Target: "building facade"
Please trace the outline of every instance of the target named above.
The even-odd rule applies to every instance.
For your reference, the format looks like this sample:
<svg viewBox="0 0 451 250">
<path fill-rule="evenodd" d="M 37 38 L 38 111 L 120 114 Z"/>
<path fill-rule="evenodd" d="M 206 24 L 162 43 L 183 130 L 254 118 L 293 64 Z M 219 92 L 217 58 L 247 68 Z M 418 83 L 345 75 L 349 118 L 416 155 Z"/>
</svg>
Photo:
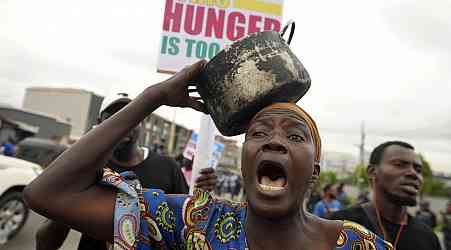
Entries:
<svg viewBox="0 0 451 250">
<path fill-rule="evenodd" d="M 81 89 L 61 88 L 37 87 L 30 88 L 27 88 L 26 91 L 23 105 L 24 109 L 49 115 L 58 118 L 72 125 L 71 136 L 73 138 L 79 138 L 89 130 L 97 123 L 98 114 L 100 110 L 103 97 L 92 92 Z"/>
<path fill-rule="evenodd" d="M 154 151 L 163 150 L 165 154 L 174 157 L 182 153 L 185 146 L 189 139 L 191 134 L 191 130 L 184 127 L 178 124 L 173 123 L 169 120 L 155 114 L 152 114 L 144 120 L 144 132 L 141 137 L 140 144 L 144 145 Z"/>
<path fill-rule="evenodd" d="M 0 146 L 4 143 L 8 143 L 8 142 L 16 144 L 20 141 L 26 138 L 34 135 L 38 132 L 39 128 L 25 123 L 12 120 L 5 118 L 0 115 Z"/>
<path fill-rule="evenodd" d="M 31 132 L 35 133 L 35 137 L 44 139 L 48 139 L 52 140 L 56 142 L 64 142 L 68 140 L 70 135 L 71 129 L 71 125 L 68 123 L 51 116 L 39 113 L 21 109 L 16 108 L 9 106 L 0 106 L 0 115 L 5 119 L 12 121 L 16 124 L 21 126 L 23 129 L 26 128 Z"/>
</svg>

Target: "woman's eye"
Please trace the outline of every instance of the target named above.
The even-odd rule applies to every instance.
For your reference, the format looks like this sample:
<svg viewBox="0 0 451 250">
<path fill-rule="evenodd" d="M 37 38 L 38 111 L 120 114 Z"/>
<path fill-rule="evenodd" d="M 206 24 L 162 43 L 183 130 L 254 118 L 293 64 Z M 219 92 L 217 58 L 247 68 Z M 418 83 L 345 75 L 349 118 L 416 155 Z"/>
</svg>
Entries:
<svg viewBox="0 0 451 250">
<path fill-rule="evenodd" d="M 295 134 L 291 135 L 289 135 L 288 138 L 290 141 L 298 142 L 302 142 L 305 141 L 303 137 Z"/>
<path fill-rule="evenodd" d="M 264 137 L 266 134 L 264 132 L 260 131 L 257 131 L 253 133 L 252 136 L 255 137 L 259 138 L 260 137 Z"/>
</svg>

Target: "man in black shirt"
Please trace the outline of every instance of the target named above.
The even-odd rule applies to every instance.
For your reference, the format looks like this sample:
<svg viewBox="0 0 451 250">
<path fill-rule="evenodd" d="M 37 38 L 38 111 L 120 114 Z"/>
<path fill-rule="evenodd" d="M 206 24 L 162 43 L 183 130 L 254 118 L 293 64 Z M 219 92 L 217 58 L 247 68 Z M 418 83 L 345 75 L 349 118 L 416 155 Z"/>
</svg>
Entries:
<svg viewBox="0 0 451 250">
<path fill-rule="evenodd" d="M 372 182 L 373 190 L 373 200 L 367 203 L 336 212 L 329 217 L 330 219 L 345 220 L 356 222 L 364 226 L 386 240 L 392 243 L 396 250 L 441 250 L 440 242 L 437 237 L 430 228 L 409 215 L 406 210 L 407 206 L 415 206 L 417 202 L 417 197 L 422 184 L 423 178 L 421 172 L 422 166 L 418 156 L 415 154 L 413 146 L 407 143 L 399 141 L 390 141 L 382 144 L 376 147 L 371 154 L 368 169 L 368 174 Z"/>
<path fill-rule="evenodd" d="M 141 131 L 141 126 L 138 126 L 122 139 L 115 148 L 106 166 L 116 172 L 121 173 L 125 171 L 132 171 L 136 174 L 144 188 L 150 188 L 161 189 L 167 193 L 182 194 L 188 193 L 189 189 L 179 165 L 171 158 L 150 152 L 145 148 L 138 146 L 138 138 Z M 37 250 L 55 250 L 61 247 L 70 230 L 67 226 L 58 223 L 54 221 L 47 221 L 41 226 L 36 235 L 36 240 Z M 101 111 L 98 122 L 99 124 L 113 115 L 127 105 L 132 100 L 126 96 L 122 97 L 112 102 Z M 78 250 L 106 250 L 106 246 L 105 242 L 94 239 L 87 235 L 83 234 L 80 240 Z M 201 176 L 196 181 L 196 186 L 210 191 L 216 182 L 216 177 L 213 171 L 204 171 L 200 172 Z M 99 178 L 101 178 L 103 173 L 99 173 Z"/>
</svg>

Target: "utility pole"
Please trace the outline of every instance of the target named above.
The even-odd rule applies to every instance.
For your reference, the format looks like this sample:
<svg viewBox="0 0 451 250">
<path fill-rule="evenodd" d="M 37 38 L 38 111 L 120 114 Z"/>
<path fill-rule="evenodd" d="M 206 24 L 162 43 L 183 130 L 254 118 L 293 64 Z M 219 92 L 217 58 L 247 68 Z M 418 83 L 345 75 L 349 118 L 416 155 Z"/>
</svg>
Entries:
<svg viewBox="0 0 451 250">
<path fill-rule="evenodd" d="M 361 137 L 361 141 L 359 147 L 360 165 L 362 165 L 362 167 L 365 163 L 365 136 L 366 138 L 365 129 L 365 125 L 363 120 L 361 123 L 361 132 L 360 130 Z"/>
</svg>

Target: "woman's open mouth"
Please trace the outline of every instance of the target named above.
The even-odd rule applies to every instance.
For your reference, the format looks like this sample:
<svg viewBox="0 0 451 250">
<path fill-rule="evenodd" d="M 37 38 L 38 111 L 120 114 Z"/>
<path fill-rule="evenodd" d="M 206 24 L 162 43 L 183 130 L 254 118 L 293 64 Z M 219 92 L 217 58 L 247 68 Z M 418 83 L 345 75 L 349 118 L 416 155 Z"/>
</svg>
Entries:
<svg viewBox="0 0 451 250">
<path fill-rule="evenodd" d="M 288 182 L 287 181 L 287 176 L 284 167 L 280 163 L 276 162 L 269 161 L 265 161 L 260 163 L 257 169 L 258 185 L 262 191 L 270 192 L 273 191 L 280 191 L 284 190 L 287 186 Z"/>
</svg>

